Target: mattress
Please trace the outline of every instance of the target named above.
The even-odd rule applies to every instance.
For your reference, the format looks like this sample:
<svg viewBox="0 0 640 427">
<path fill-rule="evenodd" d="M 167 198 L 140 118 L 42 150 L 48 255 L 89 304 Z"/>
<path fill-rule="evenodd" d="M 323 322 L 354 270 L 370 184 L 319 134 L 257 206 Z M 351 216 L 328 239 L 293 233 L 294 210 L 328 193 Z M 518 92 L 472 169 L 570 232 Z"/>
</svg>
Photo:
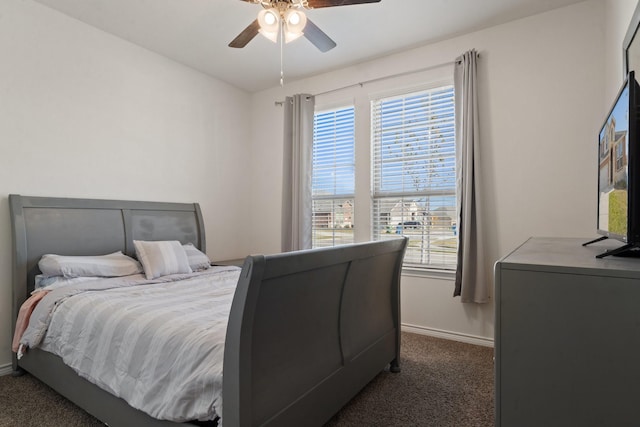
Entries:
<svg viewBox="0 0 640 427">
<path fill-rule="evenodd" d="M 155 418 L 179 422 L 194 420 L 213 420 L 222 414 L 222 369 L 227 322 L 240 270 L 236 267 L 215 267 L 199 273 L 166 276 L 152 280 L 146 280 L 143 275 L 88 281 L 54 290 L 44 297 L 36 307 L 20 342 L 27 347 L 38 347 L 57 355 L 81 376 Z"/>
</svg>

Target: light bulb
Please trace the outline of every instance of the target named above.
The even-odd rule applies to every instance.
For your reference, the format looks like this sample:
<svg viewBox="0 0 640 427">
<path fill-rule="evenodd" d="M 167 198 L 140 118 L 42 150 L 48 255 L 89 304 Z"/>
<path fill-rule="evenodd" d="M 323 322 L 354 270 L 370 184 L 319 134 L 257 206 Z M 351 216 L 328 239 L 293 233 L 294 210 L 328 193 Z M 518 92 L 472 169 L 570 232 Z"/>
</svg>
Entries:
<svg viewBox="0 0 640 427">
<path fill-rule="evenodd" d="M 294 39 L 299 37 L 302 35 L 307 22 L 306 15 L 302 11 L 294 9 L 288 9 L 284 15 L 284 20 L 286 28 L 286 32 L 291 34 L 290 39 Z"/>
<path fill-rule="evenodd" d="M 277 11 L 273 9 L 264 9 L 259 12 L 258 17 L 258 22 L 261 29 L 267 32 L 273 33 L 273 32 L 277 33 L 279 29 L 279 16 Z"/>
<path fill-rule="evenodd" d="M 278 21 L 276 17 L 272 11 L 267 11 L 265 14 L 265 21 L 268 26 L 271 26 Z"/>
<path fill-rule="evenodd" d="M 293 25 L 297 25 L 300 21 L 301 20 L 299 14 L 297 13 L 290 13 L 288 17 L 288 24 Z"/>
</svg>

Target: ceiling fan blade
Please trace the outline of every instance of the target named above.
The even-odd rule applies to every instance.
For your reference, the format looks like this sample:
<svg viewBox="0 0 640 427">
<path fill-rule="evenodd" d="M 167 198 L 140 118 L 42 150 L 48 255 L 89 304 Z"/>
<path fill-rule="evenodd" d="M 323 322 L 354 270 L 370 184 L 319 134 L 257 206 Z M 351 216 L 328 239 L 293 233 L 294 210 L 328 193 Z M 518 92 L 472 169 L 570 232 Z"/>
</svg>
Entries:
<svg viewBox="0 0 640 427">
<path fill-rule="evenodd" d="M 232 41 L 228 45 L 229 47 L 238 48 L 242 48 L 246 46 L 259 32 L 260 26 L 258 20 L 256 19 Z"/>
<path fill-rule="evenodd" d="M 322 52 L 326 52 L 336 47 L 336 43 L 327 35 L 315 24 L 311 20 L 307 18 L 307 24 L 304 28 L 304 36 L 316 47 Z"/>
<path fill-rule="evenodd" d="M 382 0 L 308 0 L 308 6 L 313 9 L 317 8 L 321 8 L 350 5 L 372 3 L 377 3 Z"/>
<path fill-rule="evenodd" d="M 322 52 L 326 52 L 337 46 L 336 43 L 326 34 L 310 20 L 308 18 L 306 25 L 304 29 L 304 36 Z"/>
</svg>

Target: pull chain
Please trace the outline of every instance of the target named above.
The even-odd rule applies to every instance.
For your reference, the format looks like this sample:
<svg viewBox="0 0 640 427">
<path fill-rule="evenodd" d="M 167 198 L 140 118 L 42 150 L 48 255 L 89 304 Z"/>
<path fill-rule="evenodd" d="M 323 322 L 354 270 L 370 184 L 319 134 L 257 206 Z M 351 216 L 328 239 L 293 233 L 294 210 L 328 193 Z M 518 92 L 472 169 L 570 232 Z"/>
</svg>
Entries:
<svg viewBox="0 0 640 427">
<path fill-rule="evenodd" d="M 284 80 L 283 61 L 283 57 L 284 35 L 284 24 L 281 19 L 280 24 L 280 86 L 283 87 L 284 85 Z"/>
</svg>

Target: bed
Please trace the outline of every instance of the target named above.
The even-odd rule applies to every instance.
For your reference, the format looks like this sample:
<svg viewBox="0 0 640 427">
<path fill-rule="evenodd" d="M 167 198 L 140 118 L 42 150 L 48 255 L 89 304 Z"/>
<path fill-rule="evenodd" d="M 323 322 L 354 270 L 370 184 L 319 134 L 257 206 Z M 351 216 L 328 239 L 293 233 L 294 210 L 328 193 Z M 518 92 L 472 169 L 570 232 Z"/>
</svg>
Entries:
<svg viewBox="0 0 640 427">
<path fill-rule="evenodd" d="M 281 426 L 322 425 L 329 419 L 383 369 L 399 372 L 400 327 L 399 284 L 402 261 L 407 242 L 404 237 L 389 240 L 272 255 L 252 255 L 245 259 L 233 296 L 224 343 L 222 424 L 226 427 L 265 425 Z M 174 240 L 192 244 L 204 252 L 206 248 L 203 218 L 198 204 L 36 197 L 9 195 L 13 243 L 13 320 L 33 289 L 39 261 L 44 254 L 97 255 L 120 251 L 132 257 L 135 253 L 133 240 L 154 241 Z M 33 347 L 18 361 L 14 356 L 13 367 L 16 372 L 27 371 L 109 426 L 170 426 L 194 424 L 155 419 L 81 377 L 52 353 Z"/>
</svg>

